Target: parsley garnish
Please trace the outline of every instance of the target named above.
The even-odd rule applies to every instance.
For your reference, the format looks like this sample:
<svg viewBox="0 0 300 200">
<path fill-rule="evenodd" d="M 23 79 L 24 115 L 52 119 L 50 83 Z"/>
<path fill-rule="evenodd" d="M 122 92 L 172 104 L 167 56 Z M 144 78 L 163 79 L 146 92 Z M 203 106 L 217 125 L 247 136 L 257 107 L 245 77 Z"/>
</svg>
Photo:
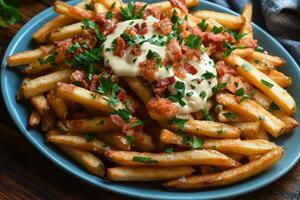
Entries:
<svg viewBox="0 0 300 200">
<path fill-rule="evenodd" d="M 263 79 L 261 79 L 261 81 L 263 84 L 269 88 L 272 88 L 273 86 L 273 84 Z"/>
<path fill-rule="evenodd" d="M 243 37 L 249 33 L 240 33 L 238 32 L 234 34 L 234 36 L 235 40 L 239 40 Z"/>
<path fill-rule="evenodd" d="M 19 9 L 19 5 L 17 1 L 8 1 L 9 3 L 4 2 L 4 0 L 0 0 L 0 28 L 4 28 L 10 25 L 12 25 L 22 20 L 22 16 L 20 13 Z"/>
<path fill-rule="evenodd" d="M 135 139 L 134 136 L 130 135 L 126 136 L 126 138 L 127 142 L 131 145 L 135 143 Z"/>
<path fill-rule="evenodd" d="M 136 7 L 135 5 L 135 1 L 130 1 L 128 4 L 128 6 L 124 8 L 125 7 L 121 7 L 120 9 L 120 13 L 122 18 L 122 20 L 127 21 L 125 20 L 141 19 L 142 17 L 142 12 L 146 9 L 147 5 L 148 4 L 143 5 L 137 12 L 135 11 Z"/>
<path fill-rule="evenodd" d="M 236 89 L 235 95 L 239 96 L 243 96 L 245 94 L 244 89 L 242 86 L 241 89 L 240 87 L 237 91 Z"/>
<path fill-rule="evenodd" d="M 228 43 L 224 40 L 223 41 L 223 46 L 228 50 L 224 51 L 223 56 L 225 57 L 230 55 L 233 50 L 238 49 L 243 49 L 247 47 L 243 46 L 233 46 Z"/>
<path fill-rule="evenodd" d="M 227 113 L 223 113 L 223 114 L 227 119 L 234 120 L 236 119 L 236 115 L 234 113 L 230 112 L 225 112 Z"/>
<path fill-rule="evenodd" d="M 201 49 L 202 45 L 201 38 L 197 36 L 193 35 L 195 34 L 190 34 L 185 40 L 185 45 L 186 45 L 192 49 Z"/>
<path fill-rule="evenodd" d="M 214 119 L 213 115 L 211 115 L 207 108 L 204 108 L 200 110 L 203 115 L 203 118 L 206 120 L 210 121 L 214 121 Z"/>
<path fill-rule="evenodd" d="M 262 52 L 264 52 L 264 48 L 260 46 L 256 46 L 258 47 L 254 50 L 256 51 L 264 53 Z"/>
<path fill-rule="evenodd" d="M 205 79 L 210 79 L 216 77 L 212 72 L 207 71 L 200 76 Z"/>
<path fill-rule="evenodd" d="M 135 122 L 131 125 L 131 128 L 136 128 L 136 127 L 144 125 L 144 122 L 140 120 L 139 120 Z"/>
<path fill-rule="evenodd" d="M 278 105 L 273 102 L 272 102 L 269 107 L 268 111 L 271 112 L 273 112 L 275 110 L 279 110 L 279 109 Z"/>
<path fill-rule="evenodd" d="M 170 154 L 174 153 L 174 149 L 172 148 L 167 148 L 166 150 L 165 148 L 165 153 Z"/>
<path fill-rule="evenodd" d="M 132 116 L 131 112 L 127 109 L 117 109 L 119 110 L 115 110 L 109 113 L 112 115 L 115 114 L 121 117 L 125 122 L 129 122 L 130 117 Z"/>
<path fill-rule="evenodd" d="M 196 149 L 202 147 L 204 143 L 204 140 L 198 137 L 194 136 L 192 138 L 192 144 L 191 145 L 192 149 Z"/>
<path fill-rule="evenodd" d="M 100 32 L 97 24 L 96 23 L 91 21 L 87 19 L 83 19 L 82 22 L 84 24 L 84 28 L 88 28 L 92 29 L 97 39 L 100 43 L 101 45 L 106 39 L 106 37 L 101 33 Z"/>
<path fill-rule="evenodd" d="M 178 118 L 176 118 L 176 117 L 172 119 L 171 122 L 173 124 L 178 125 L 176 126 L 180 129 L 178 130 L 184 131 L 184 126 L 187 120 Z"/>
<path fill-rule="evenodd" d="M 213 26 L 212 30 L 210 31 L 213 32 L 215 34 L 221 33 L 223 30 L 223 28 L 221 27 Z"/>
<path fill-rule="evenodd" d="M 53 53 L 48 56 L 48 57 L 44 59 L 45 58 L 40 58 L 38 59 L 39 63 L 43 65 L 43 64 L 52 63 L 50 64 L 55 64 L 55 58 L 57 54 L 58 56 L 58 53 L 57 52 L 53 52 Z"/>
<path fill-rule="evenodd" d="M 218 83 L 217 85 L 212 88 L 212 91 L 215 93 L 224 89 L 225 88 L 226 88 L 227 83 Z"/>
<path fill-rule="evenodd" d="M 157 160 L 153 160 L 152 158 L 140 156 L 134 156 L 132 160 L 132 161 L 146 163 L 147 164 L 154 163 L 158 163 L 158 161 Z"/>
<path fill-rule="evenodd" d="M 186 104 L 182 99 L 185 93 L 185 86 L 183 82 L 179 81 L 176 82 L 174 87 L 176 91 L 176 95 L 172 95 L 168 97 L 172 102 L 177 102 L 182 106 L 186 105 Z"/>
<path fill-rule="evenodd" d="M 95 135 L 90 133 L 86 133 L 85 135 L 84 133 L 84 137 L 85 139 L 88 143 L 95 139 Z"/>
<path fill-rule="evenodd" d="M 203 99 L 206 97 L 206 93 L 207 92 L 203 91 L 198 95 Z"/>
<path fill-rule="evenodd" d="M 198 24 L 198 26 L 203 30 L 201 31 L 206 31 L 208 26 L 208 23 L 206 23 L 206 19 L 202 19 L 201 23 Z"/>
<path fill-rule="evenodd" d="M 112 19 L 113 15 L 112 10 L 115 6 L 116 2 L 114 2 L 111 6 L 109 11 L 108 11 L 106 15 L 106 19 Z"/>
</svg>

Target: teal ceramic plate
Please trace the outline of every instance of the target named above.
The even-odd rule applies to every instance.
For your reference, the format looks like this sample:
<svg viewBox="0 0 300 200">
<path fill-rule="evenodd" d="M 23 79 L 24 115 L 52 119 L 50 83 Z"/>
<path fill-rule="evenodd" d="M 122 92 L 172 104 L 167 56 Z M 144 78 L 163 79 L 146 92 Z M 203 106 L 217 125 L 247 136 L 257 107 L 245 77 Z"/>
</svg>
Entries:
<svg viewBox="0 0 300 200">
<path fill-rule="evenodd" d="M 271 169 L 257 176 L 245 181 L 230 186 L 201 191 L 170 191 L 166 190 L 156 183 L 149 183 L 145 184 L 135 183 L 121 183 L 113 182 L 99 178 L 90 174 L 67 157 L 50 144 L 45 142 L 43 135 L 37 130 L 33 129 L 28 129 L 27 125 L 27 121 L 29 110 L 27 107 L 16 102 L 15 95 L 21 82 L 21 76 L 17 70 L 7 69 L 6 57 L 21 51 L 28 50 L 34 48 L 33 42 L 31 38 L 32 34 L 45 23 L 56 16 L 52 8 L 48 8 L 30 20 L 15 36 L 8 47 L 2 63 L 1 72 L 1 84 L 4 100 L 7 108 L 12 118 L 24 136 L 40 151 L 60 167 L 83 180 L 98 187 L 107 190 L 118 193 L 135 197 L 151 199 L 214 199 L 231 197 L 247 193 L 258 189 L 269 184 L 282 176 L 286 173 L 296 164 L 300 156 L 299 140 L 300 142 L 300 130 L 298 128 L 292 133 L 274 140 L 285 148 L 285 156 L 280 162 Z M 293 77 L 294 83 L 288 90 L 296 100 L 296 102 L 300 102 L 300 93 L 296 93 L 300 90 L 300 84 L 296 82 L 300 79 L 300 71 L 295 61 L 283 47 L 272 37 L 258 26 L 254 25 L 254 34 L 260 45 L 262 46 L 272 54 L 282 56 L 287 62 L 286 66 L 281 68 L 283 72 Z M 229 10 L 212 3 L 201 1 L 200 6 L 193 9 L 206 9 L 231 13 L 236 14 Z M 299 122 L 300 119 L 300 112 L 298 111 L 296 117 Z M 79 1 L 71 1 L 70 3 L 74 4 Z"/>
</svg>

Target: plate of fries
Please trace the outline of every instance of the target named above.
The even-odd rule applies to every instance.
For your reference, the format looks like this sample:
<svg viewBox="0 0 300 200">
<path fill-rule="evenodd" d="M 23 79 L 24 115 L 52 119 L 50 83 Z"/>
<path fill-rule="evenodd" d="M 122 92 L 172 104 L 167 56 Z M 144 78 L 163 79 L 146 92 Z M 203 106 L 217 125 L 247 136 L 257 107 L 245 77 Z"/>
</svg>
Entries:
<svg viewBox="0 0 300 200">
<path fill-rule="evenodd" d="M 195 0 L 180 0 L 139 2 L 115 0 L 79 0 L 66 2 L 56 1 L 53 8 L 46 9 L 28 22 L 16 35 L 10 44 L 3 59 L 1 71 L 1 87 L 6 106 L 15 123 L 29 141 L 61 168 L 89 183 L 110 191 L 135 197 L 151 199 L 214 199 L 231 197 L 251 192 L 269 184 L 287 173 L 298 161 L 300 156 L 298 127 L 299 115 L 296 104 L 300 99 L 300 85 L 295 82 L 300 79 L 299 67 L 285 49 L 271 36 L 252 22 L 252 4 L 247 4 L 242 13 L 238 14 L 212 3 Z"/>
</svg>

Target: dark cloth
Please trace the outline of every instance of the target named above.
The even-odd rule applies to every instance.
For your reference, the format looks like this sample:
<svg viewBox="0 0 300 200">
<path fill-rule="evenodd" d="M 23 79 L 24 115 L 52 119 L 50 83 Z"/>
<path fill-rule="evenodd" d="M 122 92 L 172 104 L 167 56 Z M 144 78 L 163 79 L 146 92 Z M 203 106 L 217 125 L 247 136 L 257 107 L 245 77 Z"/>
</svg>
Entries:
<svg viewBox="0 0 300 200">
<path fill-rule="evenodd" d="M 248 3 L 253 2 L 253 21 L 258 25 L 266 30 L 280 42 L 286 48 L 300 65 L 300 0 L 262 0 L 258 1 L 244 0 L 210 0 L 210 1 L 231 9 L 239 13 L 243 11 L 244 6 Z"/>
</svg>

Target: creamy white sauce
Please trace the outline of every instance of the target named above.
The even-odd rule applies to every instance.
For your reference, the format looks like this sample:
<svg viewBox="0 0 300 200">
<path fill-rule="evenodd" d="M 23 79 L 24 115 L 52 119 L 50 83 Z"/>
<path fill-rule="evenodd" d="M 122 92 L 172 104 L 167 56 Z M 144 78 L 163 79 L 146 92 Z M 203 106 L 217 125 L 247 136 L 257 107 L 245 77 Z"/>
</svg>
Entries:
<svg viewBox="0 0 300 200">
<path fill-rule="evenodd" d="M 153 24 L 159 20 L 150 16 L 145 20 L 141 19 L 137 20 L 130 20 L 119 23 L 113 33 L 109 35 L 104 43 L 104 60 L 107 66 L 111 68 L 114 74 L 118 76 L 129 76 L 133 77 L 137 76 L 141 76 L 139 65 L 140 62 L 145 61 L 149 50 L 157 52 L 162 59 L 167 58 L 166 46 L 159 46 L 146 42 L 140 45 L 141 55 L 136 58 L 130 54 L 131 48 L 127 48 L 123 57 L 114 56 L 113 51 L 108 51 L 112 46 L 113 41 L 118 37 L 129 27 L 146 22 L 148 31 L 144 36 L 143 40 L 151 38 L 154 35 L 160 35 L 154 28 Z M 188 61 L 197 69 L 197 73 L 193 75 L 188 73 L 185 74 L 186 77 L 182 80 L 175 76 L 176 81 L 182 81 L 185 85 L 185 94 L 182 100 L 187 104 L 182 107 L 179 103 L 175 103 L 179 110 L 179 115 L 192 113 L 204 108 L 207 99 L 213 95 L 212 89 L 217 83 L 217 75 L 213 60 L 212 61 L 206 53 L 202 53 L 200 61 L 195 59 Z M 174 71 L 171 66 L 168 70 L 164 67 L 159 67 L 155 75 L 155 80 L 160 80 L 174 76 Z M 201 75 L 209 71 L 215 75 L 213 78 L 206 80 Z M 168 87 L 170 94 L 176 94 L 174 84 Z M 206 94 L 204 98 L 200 97 L 199 94 L 204 90 Z M 163 36 L 165 41 L 167 36 Z M 187 94 L 192 94 L 189 96 L 185 95 Z M 202 81 L 196 81 L 196 79 L 200 80 Z"/>
</svg>

